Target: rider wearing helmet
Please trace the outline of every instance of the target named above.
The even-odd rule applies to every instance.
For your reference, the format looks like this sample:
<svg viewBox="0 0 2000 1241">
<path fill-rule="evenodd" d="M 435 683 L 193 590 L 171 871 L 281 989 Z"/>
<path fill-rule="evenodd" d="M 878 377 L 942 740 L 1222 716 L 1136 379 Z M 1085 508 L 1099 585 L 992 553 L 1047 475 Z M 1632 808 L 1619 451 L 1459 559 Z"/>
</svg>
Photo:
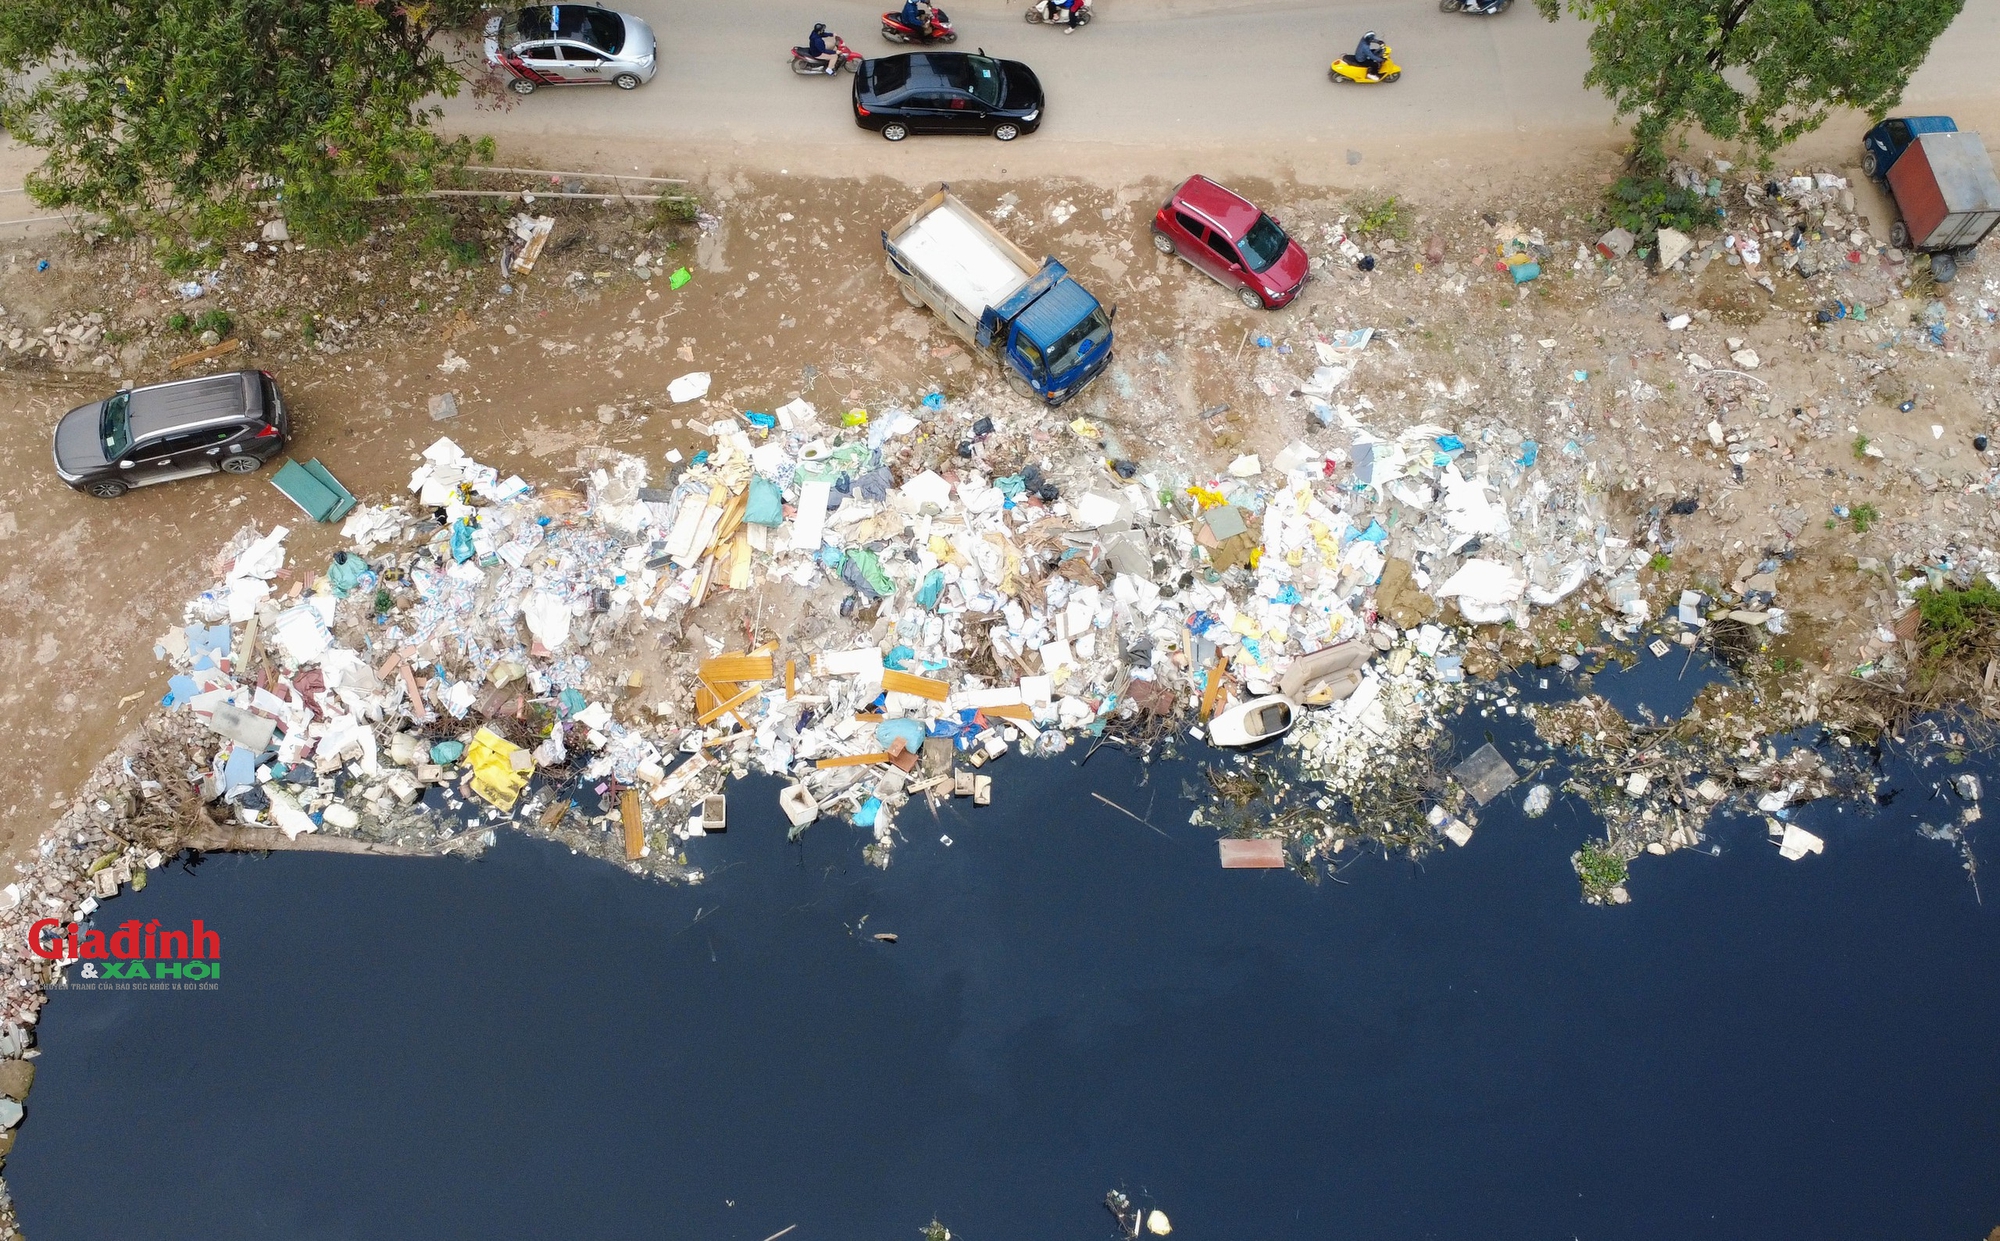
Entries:
<svg viewBox="0 0 2000 1241">
<path fill-rule="evenodd" d="M 1378 77 L 1386 60 L 1386 45 L 1372 30 L 1365 33 L 1358 44 L 1352 59 L 1357 64 L 1363 67 L 1371 78 Z"/>
<path fill-rule="evenodd" d="M 825 73 L 831 75 L 838 72 L 840 66 L 839 37 L 828 31 L 824 23 L 816 23 L 809 38 L 808 50 L 812 57 L 818 59 L 826 66 Z"/>
</svg>

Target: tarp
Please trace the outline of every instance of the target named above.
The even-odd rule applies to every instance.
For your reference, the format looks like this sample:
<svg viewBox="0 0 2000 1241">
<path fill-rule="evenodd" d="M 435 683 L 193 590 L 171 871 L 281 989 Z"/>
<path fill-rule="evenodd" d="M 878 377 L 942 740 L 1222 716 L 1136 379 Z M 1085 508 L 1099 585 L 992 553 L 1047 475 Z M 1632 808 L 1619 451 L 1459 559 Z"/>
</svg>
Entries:
<svg viewBox="0 0 2000 1241">
<path fill-rule="evenodd" d="M 533 772 L 531 761 L 525 770 L 515 770 L 513 755 L 524 751 L 483 726 L 475 733 L 471 744 L 466 751 L 465 758 L 473 773 L 469 791 L 503 812 L 510 812 Z"/>
</svg>

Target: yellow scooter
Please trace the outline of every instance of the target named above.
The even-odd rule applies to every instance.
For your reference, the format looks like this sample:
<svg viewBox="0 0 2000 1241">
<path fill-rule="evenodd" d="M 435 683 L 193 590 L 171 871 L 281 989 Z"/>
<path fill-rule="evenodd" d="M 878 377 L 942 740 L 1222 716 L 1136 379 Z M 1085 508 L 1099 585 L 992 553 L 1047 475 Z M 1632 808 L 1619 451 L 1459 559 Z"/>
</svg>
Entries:
<svg viewBox="0 0 2000 1241">
<path fill-rule="evenodd" d="M 1384 44 L 1383 51 L 1384 61 L 1379 75 L 1371 75 L 1367 69 L 1350 55 L 1345 55 L 1331 64 L 1329 71 L 1330 80 L 1336 83 L 1348 82 L 1360 84 L 1372 84 L 1394 82 L 1401 77 L 1401 68 L 1392 60 L 1392 49 Z"/>
</svg>

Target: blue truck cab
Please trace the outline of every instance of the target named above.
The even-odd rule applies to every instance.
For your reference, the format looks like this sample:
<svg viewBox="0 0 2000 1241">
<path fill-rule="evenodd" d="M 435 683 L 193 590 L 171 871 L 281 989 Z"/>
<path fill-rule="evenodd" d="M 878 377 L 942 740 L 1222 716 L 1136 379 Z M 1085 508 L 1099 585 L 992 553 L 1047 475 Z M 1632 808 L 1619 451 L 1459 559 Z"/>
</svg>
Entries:
<svg viewBox="0 0 2000 1241">
<path fill-rule="evenodd" d="M 1084 388 L 1102 372 L 1112 355 L 1112 317 L 1093 295 L 1069 277 L 1065 265 L 1049 258 L 1035 277 L 999 306 L 987 308 L 982 314 L 976 343 L 983 349 L 1003 348 L 1005 363 L 1026 382 L 1047 405 L 1059 405 Z"/>
<path fill-rule="evenodd" d="M 1891 168 L 1918 135 L 1933 132 L 1957 132 L 1957 127 L 1953 118 L 1940 116 L 1889 118 L 1868 131 L 1864 138 L 1862 168 L 1864 174 L 1874 179 L 1886 179 Z"/>
</svg>

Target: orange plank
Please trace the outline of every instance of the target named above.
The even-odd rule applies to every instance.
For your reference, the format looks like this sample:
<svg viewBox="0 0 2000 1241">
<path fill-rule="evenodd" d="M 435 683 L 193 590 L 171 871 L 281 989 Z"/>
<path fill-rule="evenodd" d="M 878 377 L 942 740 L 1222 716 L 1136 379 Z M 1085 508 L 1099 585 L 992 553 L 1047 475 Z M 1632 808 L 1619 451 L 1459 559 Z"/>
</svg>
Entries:
<svg viewBox="0 0 2000 1241">
<path fill-rule="evenodd" d="M 773 661 L 770 655 L 727 654 L 700 661 L 697 674 L 702 680 L 712 682 L 743 682 L 767 680 L 773 676 Z"/>
<path fill-rule="evenodd" d="M 1211 718 L 1215 704 L 1220 694 L 1224 680 L 1220 661 L 1210 667 L 1208 687 L 1204 693 L 1201 705 L 1200 718 L 1205 721 Z"/>
<path fill-rule="evenodd" d="M 732 713 L 736 707 L 755 695 L 759 691 L 753 686 L 743 690 L 732 697 L 698 716 L 698 724 L 705 726 L 724 714 Z M 737 719 L 742 720 L 740 714 Z"/>
<path fill-rule="evenodd" d="M 827 768 L 867 765 L 888 762 L 890 757 L 885 751 L 867 754 L 839 756 L 817 760 L 816 767 Z"/>
<path fill-rule="evenodd" d="M 980 707 L 980 712 L 985 715 L 1012 719 L 1033 721 L 1033 709 L 1025 704 L 1007 704 L 1007 705 Z"/>
<path fill-rule="evenodd" d="M 790 701 L 795 695 L 795 662 L 791 659 L 787 659 L 785 666 L 785 686 L 786 700 Z"/>
<path fill-rule="evenodd" d="M 641 858 L 644 845 L 643 827 L 640 812 L 639 795 L 636 789 L 624 789 L 620 796 L 620 808 L 627 859 L 636 861 Z"/>
<path fill-rule="evenodd" d="M 949 698 L 949 685 L 941 680 L 917 676 L 891 669 L 884 669 L 882 681 L 883 688 L 888 691 L 905 693 L 941 702 Z"/>
</svg>

